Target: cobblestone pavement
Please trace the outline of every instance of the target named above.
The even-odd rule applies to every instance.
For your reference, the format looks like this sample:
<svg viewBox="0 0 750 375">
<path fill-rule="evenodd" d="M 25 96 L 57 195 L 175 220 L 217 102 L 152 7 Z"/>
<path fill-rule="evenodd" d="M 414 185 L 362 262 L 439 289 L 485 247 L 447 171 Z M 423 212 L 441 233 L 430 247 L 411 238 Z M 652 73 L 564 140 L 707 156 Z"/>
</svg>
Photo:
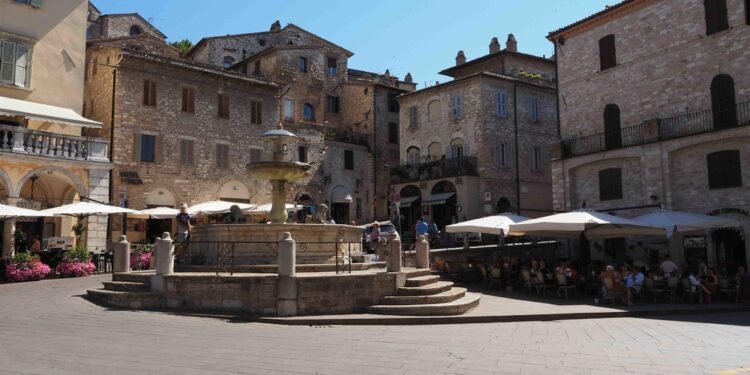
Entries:
<svg viewBox="0 0 750 375">
<path fill-rule="evenodd" d="M 456 325 L 392 326 L 283 326 L 254 323 L 237 323 L 220 319 L 173 315 L 155 312 L 109 310 L 81 298 L 86 289 L 97 287 L 110 276 L 94 276 L 89 278 L 55 280 L 27 283 L 0 285 L 0 374 L 225 374 L 317 374 L 617 374 L 621 373 L 660 374 L 725 373 L 730 374 L 750 373 L 750 314 L 742 313 L 643 319 L 630 318 Z"/>
</svg>

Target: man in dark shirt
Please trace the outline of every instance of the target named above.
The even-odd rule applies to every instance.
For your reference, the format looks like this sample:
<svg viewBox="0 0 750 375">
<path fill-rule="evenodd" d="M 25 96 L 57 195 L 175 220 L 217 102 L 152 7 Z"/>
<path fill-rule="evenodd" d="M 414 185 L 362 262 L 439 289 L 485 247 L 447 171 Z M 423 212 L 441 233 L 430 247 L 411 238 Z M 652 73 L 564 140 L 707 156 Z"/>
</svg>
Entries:
<svg viewBox="0 0 750 375">
<path fill-rule="evenodd" d="M 187 210 L 188 207 L 186 203 L 182 203 L 180 210 L 176 217 L 177 225 L 177 242 L 183 242 L 187 241 L 190 233 L 191 227 L 190 220 L 191 218 Z"/>
</svg>

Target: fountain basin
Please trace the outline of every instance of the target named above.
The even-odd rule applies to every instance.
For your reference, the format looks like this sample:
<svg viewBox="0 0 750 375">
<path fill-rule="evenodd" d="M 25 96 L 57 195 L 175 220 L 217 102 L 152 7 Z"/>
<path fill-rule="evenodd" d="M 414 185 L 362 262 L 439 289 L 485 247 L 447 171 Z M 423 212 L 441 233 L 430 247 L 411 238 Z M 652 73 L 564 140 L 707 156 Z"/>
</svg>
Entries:
<svg viewBox="0 0 750 375">
<path fill-rule="evenodd" d="M 295 181 L 308 176 L 308 172 L 311 168 L 310 164 L 298 162 L 280 161 L 262 161 L 248 164 L 247 166 L 247 170 L 251 177 L 261 180 L 276 180 Z"/>
</svg>

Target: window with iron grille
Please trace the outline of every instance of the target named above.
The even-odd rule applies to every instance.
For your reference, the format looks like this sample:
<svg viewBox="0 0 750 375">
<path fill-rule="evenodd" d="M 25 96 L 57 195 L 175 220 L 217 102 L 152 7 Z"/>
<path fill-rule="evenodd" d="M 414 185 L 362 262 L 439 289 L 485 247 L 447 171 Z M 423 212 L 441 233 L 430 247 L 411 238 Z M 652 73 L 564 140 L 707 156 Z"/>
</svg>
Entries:
<svg viewBox="0 0 750 375">
<path fill-rule="evenodd" d="M 180 141 L 180 165 L 193 165 L 194 161 L 194 140 L 182 139 Z"/>
<path fill-rule="evenodd" d="M 327 112 L 332 113 L 339 113 L 340 111 L 340 98 L 337 96 L 327 96 Z"/>
<path fill-rule="evenodd" d="M 704 6 L 706 26 L 706 35 L 710 35 L 725 30 L 729 29 L 728 17 L 726 0 L 704 0 Z"/>
<path fill-rule="evenodd" d="M 737 187 L 742 187 L 742 171 L 739 150 L 726 150 L 707 154 L 707 162 L 709 189 L 717 189 Z"/>
<path fill-rule="evenodd" d="M 225 119 L 229 119 L 229 95 L 227 94 L 219 93 L 217 99 L 218 97 L 217 110 L 217 117 Z"/>
<path fill-rule="evenodd" d="M 225 144 L 216 144 L 216 168 L 229 168 L 229 145 Z"/>
<path fill-rule="evenodd" d="M 602 71 L 611 68 L 617 65 L 616 58 L 615 36 L 611 34 L 604 37 L 599 40 L 600 69 Z"/>
<path fill-rule="evenodd" d="M 260 101 L 255 100 L 251 100 L 250 105 L 250 110 L 251 124 L 258 124 L 258 125 L 262 124 L 262 102 Z"/>
<path fill-rule="evenodd" d="M 389 143 L 394 144 L 398 144 L 399 142 L 398 125 L 397 123 L 388 123 L 388 137 Z"/>
<path fill-rule="evenodd" d="M 152 80 L 147 79 L 143 81 L 143 98 L 142 105 L 147 106 L 156 107 L 157 98 L 156 87 L 156 82 Z"/>
<path fill-rule="evenodd" d="M 411 129 L 417 129 L 418 125 L 418 119 L 417 114 L 418 116 L 418 111 L 416 106 L 413 106 L 409 108 L 409 111 L 410 119 L 409 124 Z"/>
<path fill-rule="evenodd" d="M 600 201 L 614 200 L 623 198 L 622 181 L 622 172 L 621 168 L 608 168 L 610 169 L 605 169 L 598 172 L 599 182 L 599 197 Z"/>
<path fill-rule="evenodd" d="M 344 150 L 344 168 L 347 170 L 353 170 L 354 168 L 354 164 L 353 151 L 351 150 Z"/>
<path fill-rule="evenodd" d="M 181 108 L 182 112 L 194 114 L 195 112 L 194 93 L 194 89 L 189 87 L 182 87 L 182 103 Z"/>
</svg>

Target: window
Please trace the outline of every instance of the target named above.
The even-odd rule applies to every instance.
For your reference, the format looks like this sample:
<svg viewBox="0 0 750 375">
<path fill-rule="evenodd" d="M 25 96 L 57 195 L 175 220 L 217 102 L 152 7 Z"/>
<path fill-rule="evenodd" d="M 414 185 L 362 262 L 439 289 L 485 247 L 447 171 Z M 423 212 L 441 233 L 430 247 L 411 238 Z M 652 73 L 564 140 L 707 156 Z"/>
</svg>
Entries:
<svg viewBox="0 0 750 375">
<path fill-rule="evenodd" d="M 294 101 L 291 99 L 284 99 L 284 119 L 287 121 L 293 121 L 294 119 Z"/>
<path fill-rule="evenodd" d="M 609 104 L 605 107 L 604 114 L 604 125 L 605 149 L 608 150 L 620 148 L 622 145 L 620 119 L 620 111 L 618 106 L 614 104 Z"/>
<path fill-rule="evenodd" d="M 194 161 L 194 140 L 182 139 L 180 141 L 180 165 L 193 165 Z"/>
<path fill-rule="evenodd" d="M 718 189 L 736 187 L 742 187 L 742 170 L 740 160 L 740 154 L 739 150 L 726 150 L 712 153 L 707 155 L 707 161 L 709 189 Z"/>
<path fill-rule="evenodd" d="M 189 87 L 182 87 L 182 104 L 181 108 L 182 112 L 189 113 L 195 113 L 194 100 L 194 89 Z"/>
<path fill-rule="evenodd" d="M 327 75 L 330 77 L 336 76 L 337 72 L 337 59 L 333 57 L 329 57 L 327 60 Z"/>
<path fill-rule="evenodd" d="M 510 151 L 508 143 L 501 143 L 492 146 L 490 150 L 490 155 L 495 164 L 499 166 L 506 167 L 510 166 Z"/>
<path fill-rule="evenodd" d="M 143 105 L 148 106 L 155 107 L 157 99 L 156 94 L 156 81 L 145 79 L 143 86 Z"/>
<path fill-rule="evenodd" d="M 711 93 L 713 120 L 714 129 L 724 129 L 736 127 L 738 123 L 737 118 L 737 111 L 734 82 L 731 76 L 724 74 L 720 74 L 713 78 L 711 85 Z"/>
<path fill-rule="evenodd" d="M 602 71 L 611 68 L 617 65 L 616 59 L 615 36 L 611 34 L 604 37 L 599 40 L 600 69 Z"/>
<path fill-rule="evenodd" d="M 750 25 L 750 0 L 745 0 L 745 20 L 747 25 Z"/>
<path fill-rule="evenodd" d="M 729 28 L 727 12 L 727 7 L 726 0 L 704 0 L 704 6 L 706 26 L 706 35 L 710 35 L 725 30 Z"/>
<path fill-rule="evenodd" d="M 344 150 L 344 166 L 345 170 L 353 170 L 354 168 L 354 158 L 353 151 L 351 150 Z"/>
<path fill-rule="evenodd" d="M 464 144 L 464 140 L 460 138 L 458 138 L 453 140 L 450 144 L 451 158 L 460 158 L 464 156 L 465 147 Z"/>
<path fill-rule="evenodd" d="M 388 96 L 388 111 L 392 113 L 398 113 L 399 111 L 399 104 L 397 99 L 398 95 L 398 94 L 389 91 Z"/>
<path fill-rule="evenodd" d="M 307 121 L 315 121 L 315 113 L 313 105 L 308 103 L 305 103 L 303 107 L 303 119 Z"/>
<path fill-rule="evenodd" d="M 129 34 L 130 36 L 134 36 L 138 35 L 142 33 L 142 31 L 140 27 L 136 25 L 132 25 L 129 30 Z"/>
<path fill-rule="evenodd" d="M 260 101 L 255 100 L 251 100 L 250 105 L 250 123 L 259 125 L 262 124 L 262 102 Z"/>
<path fill-rule="evenodd" d="M 254 69 L 253 74 L 257 76 L 261 76 L 261 62 L 262 61 L 258 60 L 254 62 Z"/>
<path fill-rule="evenodd" d="M 217 99 L 218 97 L 217 110 L 217 117 L 225 119 L 229 119 L 229 98 L 228 94 L 219 93 Z"/>
<path fill-rule="evenodd" d="M 541 171 L 544 165 L 543 162 L 543 152 L 541 146 L 530 146 L 529 151 L 529 169 L 532 171 Z"/>
<path fill-rule="evenodd" d="M 409 124 L 411 129 L 417 129 L 418 127 L 418 120 L 417 116 L 418 114 L 417 107 L 413 106 L 409 108 Z"/>
<path fill-rule="evenodd" d="M 229 145 L 225 144 L 216 144 L 216 168 L 229 168 Z"/>
<path fill-rule="evenodd" d="M 540 121 L 539 110 L 539 101 L 537 97 L 532 95 L 531 100 L 531 121 L 534 122 L 538 122 Z"/>
<path fill-rule="evenodd" d="M 251 163 L 258 162 L 262 161 L 262 150 L 257 148 L 251 148 L 250 151 L 250 161 Z"/>
<path fill-rule="evenodd" d="M 327 96 L 327 112 L 332 113 L 339 113 L 340 111 L 340 98 L 337 96 Z"/>
<path fill-rule="evenodd" d="M 0 82 L 21 87 L 27 87 L 28 66 L 29 54 L 29 48 L 23 44 L 2 40 L 1 46 L 2 50 L 0 53 Z"/>
<path fill-rule="evenodd" d="M 303 163 L 307 163 L 308 158 L 307 155 L 307 147 L 305 146 L 298 146 L 298 161 Z"/>
<path fill-rule="evenodd" d="M 507 96 L 506 92 L 504 91 L 498 91 L 496 96 L 497 104 L 497 115 L 503 117 L 507 116 L 506 104 Z"/>
<path fill-rule="evenodd" d="M 306 57 L 300 57 L 299 60 L 299 72 L 303 73 L 307 73 L 308 71 L 308 61 Z"/>
<path fill-rule="evenodd" d="M 622 185 L 622 170 L 619 168 L 612 168 L 599 171 L 599 196 L 600 201 L 614 200 L 623 198 Z"/>
<path fill-rule="evenodd" d="M 391 144 L 399 144 L 398 125 L 397 123 L 388 123 L 388 142 Z"/>
<path fill-rule="evenodd" d="M 142 134 L 140 136 L 140 162 L 155 162 L 156 148 L 156 135 Z"/>
<path fill-rule="evenodd" d="M 413 165 L 415 165 L 419 163 L 420 156 L 420 152 L 419 148 L 412 146 L 407 149 L 407 163 Z"/>
<path fill-rule="evenodd" d="M 231 56 L 225 56 L 223 59 L 223 65 L 224 69 L 227 69 L 233 65 L 234 65 L 235 61 L 235 58 Z"/>
<path fill-rule="evenodd" d="M 452 99 L 452 114 L 454 119 L 458 119 L 462 117 L 463 114 L 462 109 L 462 99 L 461 95 L 454 95 Z"/>
</svg>

